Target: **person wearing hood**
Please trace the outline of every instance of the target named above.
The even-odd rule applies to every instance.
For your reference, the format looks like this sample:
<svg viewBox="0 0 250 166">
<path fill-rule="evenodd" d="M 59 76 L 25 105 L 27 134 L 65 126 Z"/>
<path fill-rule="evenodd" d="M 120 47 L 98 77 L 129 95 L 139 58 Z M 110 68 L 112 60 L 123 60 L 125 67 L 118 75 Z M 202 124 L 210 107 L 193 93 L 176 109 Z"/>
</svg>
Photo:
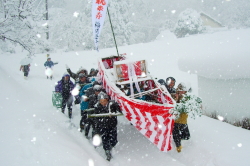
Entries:
<svg viewBox="0 0 250 166">
<path fill-rule="evenodd" d="M 181 140 L 188 140 L 190 137 L 190 133 L 188 127 L 187 121 L 188 117 L 188 114 L 185 112 L 181 112 L 178 119 L 176 119 L 174 123 L 173 134 L 173 139 L 176 145 L 176 151 L 180 153 L 182 148 L 181 144 Z M 189 90 L 185 85 L 184 83 L 180 83 L 177 87 L 176 92 L 176 97 L 174 98 L 176 101 L 176 103 L 180 103 L 184 96 Z"/>
<path fill-rule="evenodd" d="M 88 76 L 88 74 L 87 70 L 81 67 L 79 69 L 77 72 L 78 73 L 73 73 L 70 68 L 69 68 L 67 64 L 65 65 L 66 67 L 66 69 L 72 79 L 73 78 L 75 81 L 75 83 L 79 81 L 79 74 L 82 73 L 87 76 Z"/>
<path fill-rule="evenodd" d="M 106 117 L 95 117 L 94 119 L 95 123 L 95 127 L 96 133 L 97 133 L 101 136 L 103 145 L 103 148 L 107 157 L 107 160 L 110 161 L 112 157 L 111 152 L 112 148 L 118 143 L 117 136 L 117 117 L 115 116 L 110 116 Z M 95 108 L 94 113 L 97 114 L 116 113 L 121 112 L 120 105 L 119 107 L 118 103 L 112 100 L 109 100 L 110 97 L 105 93 L 104 92 L 100 92 L 98 95 L 98 102 L 95 106 Z"/>
<path fill-rule="evenodd" d="M 61 93 L 62 97 L 62 104 L 61 109 L 62 113 L 64 113 L 66 105 L 67 105 L 68 109 L 68 115 L 71 120 L 72 116 L 72 109 L 73 97 L 71 93 L 72 89 L 73 91 L 74 86 L 73 82 L 70 79 L 70 75 L 67 73 L 65 73 L 60 81 L 58 81 L 56 86 L 55 87 L 55 92 L 60 93 Z"/>
</svg>

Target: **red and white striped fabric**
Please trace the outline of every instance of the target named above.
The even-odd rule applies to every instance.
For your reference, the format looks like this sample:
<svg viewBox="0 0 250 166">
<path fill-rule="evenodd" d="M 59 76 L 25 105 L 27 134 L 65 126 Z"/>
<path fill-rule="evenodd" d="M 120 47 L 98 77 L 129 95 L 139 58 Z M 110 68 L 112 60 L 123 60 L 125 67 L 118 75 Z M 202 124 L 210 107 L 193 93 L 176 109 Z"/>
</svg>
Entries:
<svg viewBox="0 0 250 166">
<path fill-rule="evenodd" d="M 110 95 L 111 99 L 116 101 L 119 103 L 123 113 L 126 118 L 146 137 L 162 151 L 166 152 L 172 149 L 171 140 L 172 142 L 172 131 L 174 123 L 172 116 L 169 112 L 169 110 L 174 107 L 168 107 L 162 104 L 156 104 L 143 101 L 130 98 L 124 95 L 113 83 L 108 80 L 108 76 L 104 72 L 104 66 L 100 60 L 99 63 L 99 77 L 103 84 L 103 86 L 106 90 L 107 94 Z M 170 97 L 166 97 L 163 99 L 168 100 L 169 103 L 174 103 Z M 159 96 L 159 98 L 163 98 L 161 97 Z"/>
</svg>

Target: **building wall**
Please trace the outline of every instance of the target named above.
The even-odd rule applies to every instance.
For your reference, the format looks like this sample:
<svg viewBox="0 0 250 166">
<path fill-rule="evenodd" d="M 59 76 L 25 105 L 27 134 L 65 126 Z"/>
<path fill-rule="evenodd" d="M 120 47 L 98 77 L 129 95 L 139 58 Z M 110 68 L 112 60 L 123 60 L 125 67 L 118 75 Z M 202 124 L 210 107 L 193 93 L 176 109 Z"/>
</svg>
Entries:
<svg viewBox="0 0 250 166">
<path fill-rule="evenodd" d="M 204 110 L 208 113 L 211 113 L 216 111 L 218 115 L 225 117 L 230 121 L 239 120 L 245 117 L 246 117 L 250 118 L 250 78 L 246 79 L 233 79 L 229 80 L 217 79 L 210 79 L 200 76 L 198 76 L 198 84 L 199 90 L 198 88 L 199 95 L 203 100 L 203 105 Z"/>
<path fill-rule="evenodd" d="M 222 25 L 208 17 L 204 15 L 202 15 L 200 16 L 203 21 L 203 25 L 205 26 L 209 26 L 215 28 L 224 27 Z"/>
</svg>

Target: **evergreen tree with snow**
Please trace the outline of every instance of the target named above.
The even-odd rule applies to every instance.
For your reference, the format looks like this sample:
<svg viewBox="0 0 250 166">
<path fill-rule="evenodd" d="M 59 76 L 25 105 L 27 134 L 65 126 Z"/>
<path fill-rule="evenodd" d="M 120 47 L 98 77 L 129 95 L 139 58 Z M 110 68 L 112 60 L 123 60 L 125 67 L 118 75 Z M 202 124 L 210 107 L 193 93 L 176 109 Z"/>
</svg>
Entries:
<svg viewBox="0 0 250 166">
<path fill-rule="evenodd" d="M 174 34 L 179 38 L 184 37 L 187 35 L 197 34 L 202 33 L 205 29 L 206 28 L 202 25 L 202 21 L 200 17 L 200 14 L 196 11 L 192 9 L 186 9 L 185 11 L 181 12 L 178 18 L 178 21 L 175 27 Z"/>
<path fill-rule="evenodd" d="M 88 49 L 92 47 L 89 45 L 92 38 L 92 29 L 90 23 L 88 26 L 88 22 L 86 22 L 87 19 L 84 13 L 76 13 L 78 12 L 72 13 L 67 13 L 62 13 L 62 15 L 59 20 L 57 16 L 57 20 L 53 20 L 53 23 L 51 23 L 51 29 L 50 27 L 51 35 L 51 39 L 53 42 L 56 48 L 64 48 L 66 52 L 67 51 L 72 51 L 77 49 L 78 48 L 84 49 L 87 47 Z"/>
</svg>

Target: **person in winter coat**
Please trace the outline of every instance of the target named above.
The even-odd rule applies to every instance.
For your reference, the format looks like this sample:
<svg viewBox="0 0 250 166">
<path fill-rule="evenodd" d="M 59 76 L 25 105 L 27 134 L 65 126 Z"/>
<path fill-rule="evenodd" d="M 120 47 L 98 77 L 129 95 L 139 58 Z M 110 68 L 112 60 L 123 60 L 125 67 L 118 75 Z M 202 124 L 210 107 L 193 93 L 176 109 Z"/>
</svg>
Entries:
<svg viewBox="0 0 250 166">
<path fill-rule="evenodd" d="M 75 81 L 75 83 L 79 81 L 79 74 L 82 73 L 86 75 L 87 77 L 88 73 L 87 70 L 81 67 L 79 69 L 77 72 L 78 73 L 73 73 L 70 68 L 69 68 L 67 64 L 65 65 L 66 67 L 66 69 L 72 79 L 73 78 Z"/>
<path fill-rule="evenodd" d="M 79 89 L 80 92 L 82 88 L 86 85 L 90 83 L 90 82 L 85 74 L 81 73 L 79 75 L 79 79 L 76 83 L 76 87 L 80 88 Z M 76 96 L 75 97 L 75 102 L 73 103 L 78 104 L 81 102 L 80 96 L 78 95 Z"/>
<path fill-rule="evenodd" d="M 80 91 L 81 89 L 81 88 L 85 86 L 86 84 L 91 83 L 87 78 L 88 78 L 85 74 L 81 73 L 79 75 L 79 81 L 76 82 L 76 85 L 77 83 L 80 87 Z"/>
<path fill-rule="evenodd" d="M 48 57 L 46 62 L 44 64 L 45 67 L 48 68 L 52 68 L 54 65 L 53 60 L 52 62 L 50 57 Z"/>
<path fill-rule="evenodd" d="M 26 64 L 28 65 L 21 65 L 20 67 L 20 71 L 23 71 L 24 73 L 24 78 L 27 79 L 30 69 L 30 64 Z"/>
<path fill-rule="evenodd" d="M 182 112 L 181 114 L 180 112 L 179 118 L 175 120 L 173 131 L 173 138 L 176 145 L 177 152 L 181 152 L 182 147 L 181 144 L 181 140 L 188 140 L 190 137 L 190 133 L 189 131 L 187 122 L 188 114 L 184 112 Z M 176 103 L 180 103 L 181 99 L 182 99 L 184 94 L 186 94 L 188 90 L 187 90 L 186 86 L 182 83 L 180 83 L 177 88 L 176 91 L 177 91 L 176 96 L 174 99 L 176 100 Z"/>
<path fill-rule="evenodd" d="M 102 90 L 103 92 L 103 89 L 101 85 L 97 85 L 93 86 L 93 88 L 90 88 L 87 90 L 92 89 L 93 89 L 94 93 L 89 96 L 88 97 L 89 104 L 88 105 L 88 109 L 93 108 L 94 108 L 95 105 L 98 101 L 98 95 Z M 92 138 L 95 134 L 95 129 L 94 120 L 92 118 L 88 118 L 86 119 L 85 128 L 85 136 L 88 137 L 88 134 L 91 126 L 93 127 L 92 136 Z"/>
<path fill-rule="evenodd" d="M 73 91 L 74 86 L 73 82 L 70 79 L 70 77 L 68 73 L 65 73 L 60 81 L 58 81 L 57 86 L 56 84 L 55 90 L 57 93 L 61 93 L 63 99 L 62 100 L 62 105 L 61 109 L 62 113 L 64 113 L 66 105 L 67 105 L 68 109 L 68 114 L 69 118 L 72 118 L 72 109 L 73 97 L 71 93 L 72 89 Z"/>
<path fill-rule="evenodd" d="M 88 97 L 95 92 L 93 90 L 89 90 L 95 85 L 98 84 L 100 84 L 96 81 L 89 83 L 83 86 L 81 89 L 79 94 L 81 102 L 80 105 L 81 113 L 81 117 L 82 115 L 80 122 L 80 131 L 82 132 L 84 129 L 84 125 L 86 122 L 87 116 L 87 112 L 86 114 L 85 110 L 88 109 L 88 103 L 89 105 Z"/>
<path fill-rule="evenodd" d="M 93 77 L 97 75 L 95 74 L 97 74 L 95 69 L 93 68 L 91 68 L 90 72 L 88 76 L 89 77 Z"/>
<path fill-rule="evenodd" d="M 172 98 L 175 98 L 176 93 L 176 89 L 174 87 L 176 82 L 175 78 L 171 77 L 168 77 L 166 80 L 166 87 Z"/>
<path fill-rule="evenodd" d="M 46 69 L 47 80 L 50 76 L 50 78 L 51 80 L 53 76 L 52 75 L 52 68 L 55 64 L 54 65 L 53 60 L 52 62 L 50 57 L 48 57 L 46 63 L 45 61 L 44 65 Z"/>
<path fill-rule="evenodd" d="M 86 90 L 94 85 L 91 83 L 89 83 L 84 86 L 83 87 L 80 92 L 79 95 L 81 97 L 81 101 L 80 105 L 81 113 L 80 128 L 81 133 L 84 129 L 84 126 L 86 122 L 87 116 L 87 114 L 85 110 L 88 109 L 88 103 L 89 105 L 88 98 L 86 95 Z"/>
<path fill-rule="evenodd" d="M 96 92 L 94 91 L 93 87 L 96 85 L 101 85 L 98 81 L 94 81 L 93 83 L 92 81 L 93 86 L 89 88 L 85 91 L 85 95 L 88 97 Z M 104 91 L 105 93 L 105 90 Z M 88 100 L 88 99 L 87 98 L 87 100 Z"/>
<path fill-rule="evenodd" d="M 95 127 L 96 133 L 97 133 L 101 136 L 103 145 L 103 149 L 105 150 L 105 152 L 108 162 L 112 158 L 111 151 L 113 147 L 117 144 L 117 117 L 115 116 L 109 116 L 107 117 L 95 117 Z M 114 113 L 121 112 L 120 108 L 117 102 L 111 100 L 110 102 L 109 97 L 106 93 L 100 92 L 98 95 L 98 102 L 95 106 L 95 108 L 94 113 L 97 114 Z"/>
<path fill-rule="evenodd" d="M 166 80 L 166 87 L 169 93 L 172 94 L 176 93 L 176 89 L 174 88 L 176 81 L 173 77 L 168 77 Z"/>
</svg>

